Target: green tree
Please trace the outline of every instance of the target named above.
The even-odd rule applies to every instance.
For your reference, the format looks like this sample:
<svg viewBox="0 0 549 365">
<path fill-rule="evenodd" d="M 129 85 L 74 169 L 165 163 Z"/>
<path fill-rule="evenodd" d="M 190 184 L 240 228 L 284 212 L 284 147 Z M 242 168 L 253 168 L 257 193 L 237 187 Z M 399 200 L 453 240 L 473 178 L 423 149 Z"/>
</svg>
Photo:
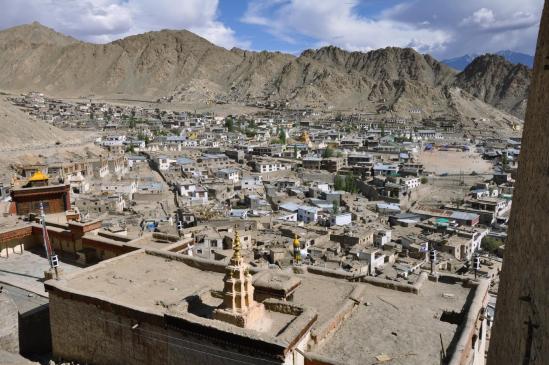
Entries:
<svg viewBox="0 0 549 365">
<path fill-rule="evenodd" d="M 503 243 L 500 241 L 494 238 L 486 236 L 482 239 L 481 244 L 481 248 L 489 252 L 495 252 Z"/>
<path fill-rule="evenodd" d="M 143 133 L 141 132 L 139 132 L 137 136 L 138 140 L 144 141 L 145 143 L 145 145 L 147 145 L 151 142 L 150 138 Z"/>
<path fill-rule="evenodd" d="M 421 176 L 420 182 L 421 180 L 421 184 L 427 184 L 428 182 L 428 178 L 424 176 L 422 178 Z"/>
<path fill-rule="evenodd" d="M 281 128 L 279 128 L 279 132 L 278 134 L 280 143 L 282 144 L 286 144 L 286 135 L 285 131 Z"/>
<path fill-rule="evenodd" d="M 233 121 L 232 117 L 227 117 L 225 120 L 225 126 L 229 132 L 233 132 L 235 128 L 234 127 L 234 119 Z"/>
<path fill-rule="evenodd" d="M 334 190 L 338 191 L 345 190 L 345 179 L 344 177 L 340 175 L 336 175 L 334 181 Z"/>
<path fill-rule="evenodd" d="M 294 149 L 293 154 L 294 158 L 296 158 L 297 160 L 298 154 L 298 149 L 296 144 L 294 144 Z"/>
<path fill-rule="evenodd" d="M 345 188 L 344 190 L 351 193 L 355 193 L 358 191 L 358 187 L 356 181 L 356 177 L 351 173 L 351 174 L 346 176 L 345 181 Z"/>
<path fill-rule="evenodd" d="M 507 153 L 503 154 L 501 158 L 502 166 L 504 169 L 508 168 L 509 162 L 509 160 L 507 154 L 505 154 Z"/>
<path fill-rule="evenodd" d="M 327 146 L 324 151 L 323 154 L 323 158 L 328 158 L 333 157 L 335 152 L 334 149 L 329 146 Z"/>
<path fill-rule="evenodd" d="M 333 202 L 332 210 L 333 214 L 338 214 L 339 212 L 339 201 L 335 200 Z"/>
<path fill-rule="evenodd" d="M 358 192 L 358 188 L 356 180 L 356 177 L 352 174 L 344 176 L 342 175 L 336 175 L 334 179 L 334 190 L 340 191 L 344 191 L 352 193 L 354 193 Z"/>
</svg>

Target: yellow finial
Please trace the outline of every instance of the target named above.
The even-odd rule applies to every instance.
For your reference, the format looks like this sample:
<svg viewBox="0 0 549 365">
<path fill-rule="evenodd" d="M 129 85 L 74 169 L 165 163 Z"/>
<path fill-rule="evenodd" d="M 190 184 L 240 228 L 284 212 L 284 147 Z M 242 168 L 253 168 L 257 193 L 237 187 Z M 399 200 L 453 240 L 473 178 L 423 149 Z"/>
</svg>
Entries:
<svg viewBox="0 0 549 365">
<path fill-rule="evenodd" d="M 294 234 L 293 246 L 294 248 L 294 264 L 299 264 L 301 263 L 301 259 L 300 242 L 298 238 L 297 234 Z"/>
<path fill-rule="evenodd" d="M 300 246 L 300 242 L 298 238 L 297 234 L 294 234 L 294 238 L 293 243 L 294 247 L 298 247 Z"/>
</svg>

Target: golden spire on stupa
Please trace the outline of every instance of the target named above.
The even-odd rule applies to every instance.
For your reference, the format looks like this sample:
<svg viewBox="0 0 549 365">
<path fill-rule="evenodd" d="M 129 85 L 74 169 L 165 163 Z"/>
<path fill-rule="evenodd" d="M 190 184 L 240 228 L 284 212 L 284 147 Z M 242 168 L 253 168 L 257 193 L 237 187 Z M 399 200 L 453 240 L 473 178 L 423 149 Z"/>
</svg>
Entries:
<svg viewBox="0 0 549 365">
<path fill-rule="evenodd" d="M 299 264 L 301 263 L 301 259 L 300 242 L 298 238 L 297 234 L 294 234 L 293 246 L 294 260 L 294 264 Z"/>
</svg>

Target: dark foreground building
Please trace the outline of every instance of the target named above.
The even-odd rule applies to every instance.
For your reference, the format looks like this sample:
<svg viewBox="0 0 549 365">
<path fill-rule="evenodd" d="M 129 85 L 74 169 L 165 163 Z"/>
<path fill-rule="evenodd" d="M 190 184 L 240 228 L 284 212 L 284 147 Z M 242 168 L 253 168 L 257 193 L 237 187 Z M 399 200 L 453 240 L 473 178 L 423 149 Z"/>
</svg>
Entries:
<svg viewBox="0 0 549 365">
<path fill-rule="evenodd" d="M 549 364 L 549 257 L 546 252 L 549 247 L 549 58 L 549 7 L 546 1 L 541 21 L 532 80 L 526 115 L 517 179 L 515 188 L 507 238 L 494 327 L 488 360 L 490 365 L 509 364 Z"/>
</svg>

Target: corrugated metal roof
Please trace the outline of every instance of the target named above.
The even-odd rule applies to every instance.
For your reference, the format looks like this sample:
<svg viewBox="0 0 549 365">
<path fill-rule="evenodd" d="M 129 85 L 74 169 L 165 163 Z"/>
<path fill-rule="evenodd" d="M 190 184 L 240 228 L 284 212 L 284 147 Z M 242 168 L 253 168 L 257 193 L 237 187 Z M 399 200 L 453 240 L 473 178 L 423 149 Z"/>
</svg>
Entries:
<svg viewBox="0 0 549 365">
<path fill-rule="evenodd" d="M 454 211 L 451 215 L 450 218 L 462 220 L 475 220 L 479 218 L 479 215 L 474 213 L 471 213 Z"/>
</svg>

